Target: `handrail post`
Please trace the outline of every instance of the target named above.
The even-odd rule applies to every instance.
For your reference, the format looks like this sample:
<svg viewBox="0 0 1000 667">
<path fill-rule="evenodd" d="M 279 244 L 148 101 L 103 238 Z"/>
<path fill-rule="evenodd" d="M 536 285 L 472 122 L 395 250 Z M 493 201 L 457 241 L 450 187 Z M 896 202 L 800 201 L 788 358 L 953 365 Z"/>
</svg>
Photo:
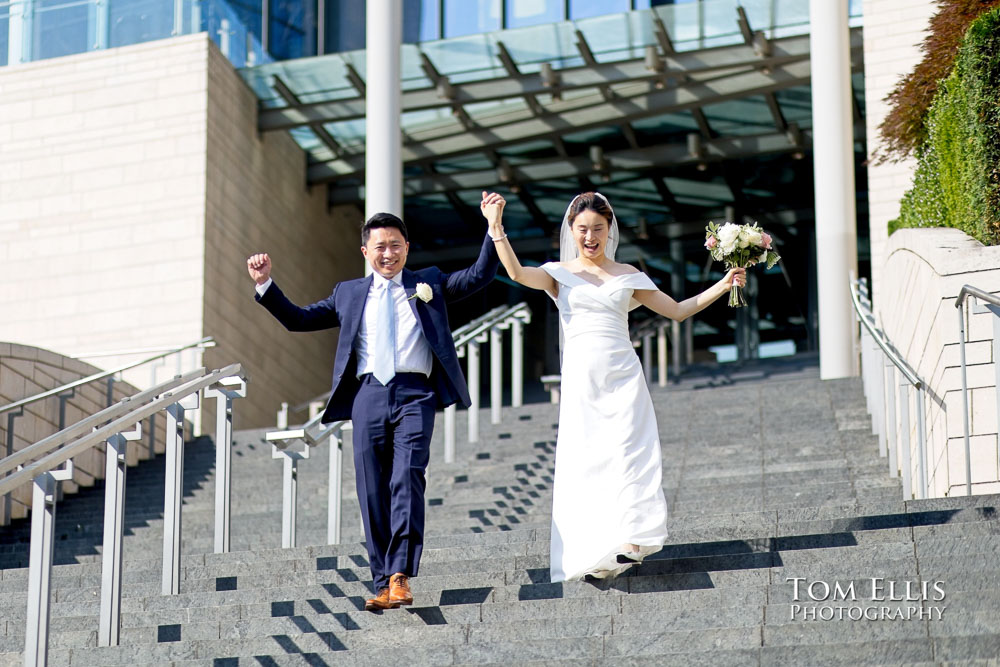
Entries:
<svg viewBox="0 0 1000 667">
<path fill-rule="evenodd" d="M 5 458 L 14 454 L 14 425 L 16 418 L 23 416 L 24 410 L 24 405 L 16 410 L 7 413 L 6 451 Z M 0 516 L 0 525 L 9 525 L 11 518 L 11 509 L 12 495 L 8 491 L 0 500 L 3 506 Z"/>
<path fill-rule="evenodd" d="M 642 335 L 642 365 L 647 385 L 652 384 L 652 339 L 653 335 L 650 331 Z"/>
<path fill-rule="evenodd" d="M 65 427 L 66 407 L 67 401 L 71 398 L 75 397 L 75 388 L 71 388 L 68 392 L 64 392 L 57 395 L 59 400 L 58 417 L 58 431 L 62 431 Z"/>
<path fill-rule="evenodd" d="M 521 407 L 523 403 L 523 323 L 521 317 L 515 316 L 511 323 L 511 407 Z"/>
<path fill-rule="evenodd" d="M 894 365 L 888 361 L 884 369 L 886 375 L 885 390 L 886 410 L 886 441 L 888 457 L 889 473 L 892 478 L 898 477 L 897 446 L 896 401 L 896 374 Z"/>
<path fill-rule="evenodd" d="M 445 463 L 450 463 L 454 462 L 456 445 L 456 415 L 457 409 L 456 404 L 451 404 L 444 409 L 444 459 Z"/>
<path fill-rule="evenodd" d="M 500 424 L 502 419 L 502 353 L 503 333 L 500 325 L 494 325 L 490 330 L 489 336 L 490 346 L 490 391 L 491 421 L 492 424 Z"/>
<path fill-rule="evenodd" d="M 161 590 L 163 595 L 175 595 L 179 593 L 180 570 L 181 520 L 183 489 L 184 451 L 184 418 L 186 409 L 195 409 L 199 406 L 198 393 L 190 395 L 180 402 L 172 404 L 165 409 L 167 416 L 165 439 L 166 439 L 166 454 L 162 573 L 162 585 Z"/>
<path fill-rule="evenodd" d="M 105 495 L 101 595 L 98 646 L 118 646 L 120 639 L 123 553 L 124 499 L 127 465 L 127 442 L 140 440 L 141 434 L 141 421 L 133 431 L 118 433 L 106 440 Z"/>
<path fill-rule="evenodd" d="M 47 661 L 51 592 L 51 576 L 54 546 L 54 530 L 58 482 L 72 479 L 73 467 L 71 459 L 65 469 L 44 472 L 33 479 L 31 535 L 24 657 L 25 667 L 46 665 Z"/>
<path fill-rule="evenodd" d="M 276 444 L 272 444 L 272 459 L 283 459 L 282 510 L 282 548 L 292 548 L 296 547 L 297 509 L 297 461 L 310 458 L 310 447 L 306 444 L 300 452 L 291 451 L 281 448 Z"/>
<path fill-rule="evenodd" d="M 971 495 L 971 457 L 969 411 L 968 398 L 966 355 L 965 342 L 966 336 L 964 318 L 964 308 L 958 307 L 959 329 L 960 336 L 959 340 L 962 396 L 965 462 L 966 478 L 966 495 Z"/>
<path fill-rule="evenodd" d="M 329 474 L 328 487 L 328 511 L 327 544 L 340 544 L 342 532 L 342 509 L 343 433 L 343 429 L 332 429 L 329 439 L 329 457 L 328 470 Z"/>
<path fill-rule="evenodd" d="M 917 414 L 918 434 L 919 454 L 920 458 L 919 463 L 920 468 L 919 472 L 921 480 L 921 499 L 929 498 L 930 494 L 927 462 L 925 420 L 925 390 L 922 385 L 917 392 Z"/>
<path fill-rule="evenodd" d="M 899 379 L 900 403 L 900 431 L 901 441 L 900 445 L 901 461 L 900 466 L 902 475 L 903 499 L 908 500 L 913 499 L 912 467 L 909 408 L 910 396 L 909 389 L 911 385 L 907 379 L 904 377 Z"/>
<path fill-rule="evenodd" d="M 674 377 L 679 379 L 682 365 L 682 346 L 680 342 L 682 340 L 681 323 L 673 319 L 670 324 L 671 328 L 671 336 L 674 342 L 672 349 L 672 360 L 674 373 Z M 691 359 L 688 359 L 688 363 L 691 363 Z"/>
<path fill-rule="evenodd" d="M 241 377 L 222 378 L 219 383 L 205 389 L 204 399 L 216 398 L 216 477 L 214 553 L 228 553 L 230 549 L 231 481 L 232 459 L 232 407 L 234 398 L 242 398 L 246 396 L 246 382 Z"/>
<path fill-rule="evenodd" d="M 878 436 L 879 456 L 883 457 L 887 455 L 887 450 L 885 432 L 885 399 L 884 376 L 884 369 L 886 361 L 885 357 L 880 350 L 876 350 L 876 362 L 873 374 L 875 380 L 876 390 L 874 393 L 876 412 L 872 418 L 873 430 Z"/>
<path fill-rule="evenodd" d="M 662 388 L 667 386 L 668 374 L 667 344 L 666 326 L 666 322 L 661 322 L 657 329 L 657 354 L 658 376 L 658 386 Z M 679 343 L 678 340 L 675 344 Z"/>
<path fill-rule="evenodd" d="M 468 385 L 470 400 L 470 405 L 468 409 L 468 442 L 473 443 L 479 442 L 479 417 L 480 395 L 480 343 L 478 339 L 468 341 L 467 348 L 467 365 Z"/>
</svg>

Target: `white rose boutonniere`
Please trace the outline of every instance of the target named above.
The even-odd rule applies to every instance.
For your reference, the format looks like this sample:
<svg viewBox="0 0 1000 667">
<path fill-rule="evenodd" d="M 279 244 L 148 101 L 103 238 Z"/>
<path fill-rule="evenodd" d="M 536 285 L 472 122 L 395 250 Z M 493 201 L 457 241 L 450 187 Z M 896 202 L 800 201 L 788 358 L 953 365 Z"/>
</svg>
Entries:
<svg viewBox="0 0 1000 667">
<path fill-rule="evenodd" d="M 409 297 L 408 300 L 415 298 L 419 298 L 425 303 L 430 301 L 433 297 L 432 288 L 426 283 L 417 283 L 415 290 L 415 294 Z"/>
</svg>

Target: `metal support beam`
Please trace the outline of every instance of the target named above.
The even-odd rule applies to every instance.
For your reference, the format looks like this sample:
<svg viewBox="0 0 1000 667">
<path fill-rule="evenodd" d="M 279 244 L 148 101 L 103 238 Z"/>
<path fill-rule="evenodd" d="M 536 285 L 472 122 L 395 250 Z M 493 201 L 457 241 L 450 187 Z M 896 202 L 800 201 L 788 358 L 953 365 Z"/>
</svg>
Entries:
<svg viewBox="0 0 1000 667">
<path fill-rule="evenodd" d="M 445 463 L 454 463 L 456 443 L 456 415 L 457 409 L 455 403 L 445 408 L 444 412 L 445 426 L 444 459 Z"/>
<path fill-rule="evenodd" d="M 850 292 L 851 276 L 857 276 L 857 257 L 853 115 L 851 107 L 852 35 L 848 25 L 848 0 L 810 0 L 810 19 L 813 26 L 823 26 L 810 32 L 814 175 L 816 219 L 816 256 L 818 283 L 820 358 L 820 375 L 823 380 L 851 376 L 857 373 L 854 351 L 856 334 L 850 314 L 853 308 Z"/>
<path fill-rule="evenodd" d="M 133 431 L 119 433 L 106 440 L 104 529 L 103 536 L 101 602 L 99 623 L 98 646 L 118 646 L 120 641 L 122 575 L 123 567 L 124 498 L 127 466 L 127 442 L 141 439 L 141 421 Z"/>
<path fill-rule="evenodd" d="M 402 0 L 366 0 L 366 96 L 369 103 L 365 105 L 366 149 L 362 158 L 365 177 L 365 219 L 379 212 L 389 212 L 402 216 L 403 198 L 402 194 L 401 119 L 402 112 L 401 93 Z"/>
</svg>

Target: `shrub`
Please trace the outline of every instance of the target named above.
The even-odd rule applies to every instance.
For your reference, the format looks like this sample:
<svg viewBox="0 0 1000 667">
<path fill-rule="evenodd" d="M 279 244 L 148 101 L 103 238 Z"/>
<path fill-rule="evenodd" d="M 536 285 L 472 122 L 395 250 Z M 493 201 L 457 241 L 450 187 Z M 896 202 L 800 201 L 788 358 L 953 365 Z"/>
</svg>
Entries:
<svg viewBox="0 0 1000 667">
<path fill-rule="evenodd" d="M 913 186 L 902 199 L 899 219 L 890 223 L 890 233 L 901 227 L 945 226 L 958 228 L 987 245 L 1000 244 L 1000 103 L 997 98 L 1000 82 L 1000 8 L 989 11 L 972 23 L 962 43 L 950 74 L 941 81 L 925 120 L 926 137 L 919 151 Z"/>
<path fill-rule="evenodd" d="M 938 89 L 939 82 L 947 77 L 953 66 L 958 48 L 970 25 L 980 16 L 991 9 L 1000 6 L 1000 0 L 938 0 L 938 11 L 930 21 L 927 36 L 921 45 L 924 57 L 911 73 L 902 79 L 886 99 L 892 108 L 879 127 L 881 144 L 874 153 L 876 163 L 897 160 L 916 155 L 928 136 L 926 122 L 928 113 Z"/>
</svg>

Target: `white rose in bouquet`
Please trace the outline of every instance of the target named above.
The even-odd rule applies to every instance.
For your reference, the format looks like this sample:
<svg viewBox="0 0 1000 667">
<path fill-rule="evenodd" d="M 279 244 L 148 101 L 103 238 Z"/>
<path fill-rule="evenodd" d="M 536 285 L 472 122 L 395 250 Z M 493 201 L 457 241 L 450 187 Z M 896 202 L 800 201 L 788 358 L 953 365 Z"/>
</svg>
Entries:
<svg viewBox="0 0 1000 667">
<path fill-rule="evenodd" d="M 736 248 L 740 233 L 740 226 L 726 222 L 718 231 L 719 244 L 723 255 L 730 255 Z"/>
</svg>

